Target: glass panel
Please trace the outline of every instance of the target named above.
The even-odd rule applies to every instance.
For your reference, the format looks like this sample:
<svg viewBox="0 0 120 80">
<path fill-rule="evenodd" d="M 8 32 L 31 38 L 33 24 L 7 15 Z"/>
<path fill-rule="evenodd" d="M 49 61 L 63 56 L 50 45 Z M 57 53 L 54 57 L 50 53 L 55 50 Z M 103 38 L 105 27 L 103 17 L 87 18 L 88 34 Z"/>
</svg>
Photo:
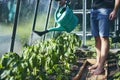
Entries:
<svg viewBox="0 0 120 80">
<path fill-rule="evenodd" d="M 21 53 L 22 49 L 22 47 L 28 45 L 30 37 L 30 36 L 32 29 L 33 22 L 35 9 L 36 4 L 37 0 L 21 0 L 20 10 L 19 14 L 18 23 L 16 34 L 16 36 L 14 48 L 14 52 Z"/>
<path fill-rule="evenodd" d="M 52 3 L 50 15 L 49 21 L 48 24 L 49 22 L 48 27 L 47 29 L 52 28 L 58 26 L 56 25 L 55 24 L 55 17 L 54 19 L 55 12 L 58 6 L 57 3 L 57 1 L 53 1 Z M 54 36 L 53 35 L 54 31 L 53 31 L 49 33 L 48 33 L 46 37 L 46 38 L 50 38 Z M 58 32 L 57 30 L 56 32 Z"/>
<path fill-rule="evenodd" d="M 44 31 L 46 26 L 49 26 L 48 25 L 48 22 L 47 24 L 47 25 L 46 25 L 47 15 L 50 2 L 50 0 L 45 1 L 47 0 L 40 0 L 39 6 L 38 15 L 37 17 L 35 30 L 38 31 Z M 43 38 L 44 34 L 43 36 L 36 36 L 36 40 L 40 38 Z"/>
<path fill-rule="evenodd" d="M 43 31 L 45 29 L 45 25 L 47 16 L 47 13 L 49 5 L 50 0 L 40 0 L 38 14 L 36 24 L 36 25 L 35 29 L 41 31 Z"/>
<path fill-rule="evenodd" d="M 10 47 L 10 43 L 12 30 L 13 25 L 12 22 L 10 24 L 8 21 L 9 18 L 8 17 L 10 12 L 8 6 L 8 2 L 5 0 L 0 0 L 0 56 L 4 53 L 9 51 Z"/>
<path fill-rule="evenodd" d="M 82 0 L 70 0 L 71 2 L 71 6 L 74 10 L 78 9 L 82 9 Z"/>
<path fill-rule="evenodd" d="M 92 0 L 86 0 L 87 4 L 86 2 L 87 8 L 87 9 L 91 9 Z M 91 4 L 90 5 L 90 3 L 91 3 Z"/>
<path fill-rule="evenodd" d="M 48 12 L 50 5 L 50 1 L 52 0 L 45 1 L 47 0 L 40 0 L 40 4 L 39 8 L 38 15 L 36 23 L 36 27 L 35 30 L 40 31 L 44 31 L 46 26 L 47 30 L 48 29 L 55 26 L 53 25 L 55 24 L 54 21 L 54 14 L 57 6 L 57 2 L 55 1 L 53 1 L 51 7 L 49 17 L 48 16 Z M 45 34 L 46 38 L 50 38 L 54 35 L 50 33 L 52 32 L 47 33 L 46 36 Z M 48 23 L 46 22 L 47 20 L 48 18 Z M 43 37 L 43 36 L 42 35 L 42 37 Z"/>
</svg>

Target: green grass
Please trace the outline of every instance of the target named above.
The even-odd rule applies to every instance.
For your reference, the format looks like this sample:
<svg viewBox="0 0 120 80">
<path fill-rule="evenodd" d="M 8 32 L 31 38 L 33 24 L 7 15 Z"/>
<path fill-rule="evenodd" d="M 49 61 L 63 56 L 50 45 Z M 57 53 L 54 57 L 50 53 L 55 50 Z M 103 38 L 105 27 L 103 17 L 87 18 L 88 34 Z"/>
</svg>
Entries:
<svg viewBox="0 0 120 80">
<path fill-rule="evenodd" d="M 93 37 L 92 38 L 87 40 L 86 43 L 86 45 L 90 46 L 92 48 L 96 47 L 95 46 L 95 41 Z M 110 38 L 109 37 L 110 43 L 110 48 L 116 48 L 114 47 L 119 48 L 120 48 L 120 43 L 112 43 L 112 39 Z"/>
<path fill-rule="evenodd" d="M 12 25 L 10 23 L 9 25 L 4 23 L 0 23 L 0 31 L 1 35 L 6 34 L 10 34 L 12 30 Z"/>
</svg>

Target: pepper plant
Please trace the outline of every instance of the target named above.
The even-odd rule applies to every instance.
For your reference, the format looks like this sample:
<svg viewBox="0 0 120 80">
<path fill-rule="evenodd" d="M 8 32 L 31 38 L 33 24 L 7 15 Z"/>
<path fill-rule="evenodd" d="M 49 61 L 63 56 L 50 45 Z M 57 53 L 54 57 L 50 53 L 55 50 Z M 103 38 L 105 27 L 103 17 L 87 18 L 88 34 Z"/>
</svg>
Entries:
<svg viewBox="0 0 120 80">
<path fill-rule="evenodd" d="M 0 60 L 0 79 L 3 80 L 50 80 L 50 78 L 54 78 L 54 80 L 69 80 L 68 76 L 70 73 L 70 68 L 71 64 L 75 63 L 75 62 L 77 58 L 74 53 L 75 53 L 75 49 L 76 47 L 80 47 L 81 43 L 79 37 L 74 34 L 62 33 L 64 34 L 62 34 L 56 38 L 49 39 L 43 42 L 39 41 L 38 41 L 34 44 L 30 46 L 28 46 L 23 49 L 23 53 L 21 53 L 21 55 L 16 54 L 18 53 L 14 53 L 8 52 L 10 53 L 5 53 Z"/>
</svg>

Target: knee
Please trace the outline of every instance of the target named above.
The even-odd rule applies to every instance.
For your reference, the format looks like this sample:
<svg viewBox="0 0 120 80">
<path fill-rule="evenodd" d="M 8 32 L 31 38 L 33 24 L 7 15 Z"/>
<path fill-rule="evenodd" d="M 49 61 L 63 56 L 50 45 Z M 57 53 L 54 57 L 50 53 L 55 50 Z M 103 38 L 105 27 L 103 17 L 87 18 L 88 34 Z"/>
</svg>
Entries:
<svg viewBox="0 0 120 80">
<path fill-rule="evenodd" d="M 109 37 L 100 37 L 101 41 L 109 41 Z"/>
<path fill-rule="evenodd" d="M 95 37 L 95 42 L 101 42 L 101 41 L 100 37 Z"/>
</svg>

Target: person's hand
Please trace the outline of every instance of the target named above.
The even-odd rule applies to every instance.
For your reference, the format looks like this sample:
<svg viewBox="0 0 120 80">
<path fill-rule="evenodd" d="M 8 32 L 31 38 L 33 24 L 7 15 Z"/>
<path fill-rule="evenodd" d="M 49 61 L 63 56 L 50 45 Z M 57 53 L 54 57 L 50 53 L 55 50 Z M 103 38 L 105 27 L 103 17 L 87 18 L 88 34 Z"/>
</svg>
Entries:
<svg viewBox="0 0 120 80">
<path fill-rule="evenodd" d="M 62 6 L 65 4 L 65 0 L 60 0 L 59 5 Z"/>
<path fill-rule="evenodd" d="M 113 10 L 110 14 L 109 16 L 109 20 L 114 20 L 116 16 L 117 11 Z"/>
</svg>

